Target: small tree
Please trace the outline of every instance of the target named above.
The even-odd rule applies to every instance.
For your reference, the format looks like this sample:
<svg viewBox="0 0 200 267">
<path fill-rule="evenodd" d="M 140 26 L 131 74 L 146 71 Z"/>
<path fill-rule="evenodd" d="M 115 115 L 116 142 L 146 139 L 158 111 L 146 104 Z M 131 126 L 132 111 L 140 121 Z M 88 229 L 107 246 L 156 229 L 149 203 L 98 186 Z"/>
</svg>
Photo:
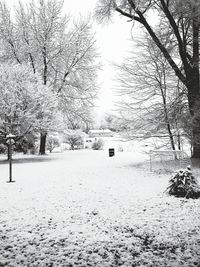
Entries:
<svg viewBox="0 0 200 267">
<path fill-rule="evenodd" d="M 70 149 L 73 150 L 77 149 L 75 148 L 80 148 L 83 144 L 83 135 L 81 131 L 79 130 L 67 130 L 64 134 L 64 142 L 70 145 Z"/>
<path fill-rule="evenodd" d="M 59 144 L 59 139 L 57 137 L 50 135 L 47 137 L 47 148 L 50 152 L 51 153 L 52 152 L 54 148 L 59 147 L 60 143 Z"/>
<path fill-rule="evenodd" d="M 108 129 L 114 132 L 117 132 L 119 130 L 118 127 L 118 119 L 116 115 L 110 113 L 106 113 L 103 117 L 100 122 L 99 128 L 102 129 Z"/>
<path fill-rule="evenodd" d="M 151 137 L 160 138 L 164 138 L 167 142 L 172 150 L 179 148 L 180 150 L 180 132 L 183 132 L 182 121 L 181 119 L 188 109 L 185 88 L 181 85 L 179 81 L 172 71 L 168 62 L 154 43 L 147 34 L 141 40 L 137 42 L 139 47 L 140 58 L 135 56 L 135 52 L 131 52 L 122 65 L 117 66 L 118 71 L 119 93 L 121 97 L 119 110 L 122 112 L 124 123 L 129 123 L 130 130 L 129 133 L 129 138 L 132 135 L 146 138 Z"/>
</svg>

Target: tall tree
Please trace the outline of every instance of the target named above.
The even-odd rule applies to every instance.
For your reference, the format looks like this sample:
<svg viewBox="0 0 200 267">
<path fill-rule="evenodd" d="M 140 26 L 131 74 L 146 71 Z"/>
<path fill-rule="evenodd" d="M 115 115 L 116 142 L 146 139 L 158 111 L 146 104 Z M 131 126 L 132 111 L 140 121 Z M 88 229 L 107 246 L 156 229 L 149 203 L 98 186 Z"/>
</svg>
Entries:
<svg viewBox="0 0 200 267">
<path fill-rule="evenodd" d="M 160 50 L 179 79 L 183 83 L 187 89 L 189 110 L 192 118 L 193 157 L 200 158 L 200 117 L 199 113 L 200 103 L 200 83 L 199 56 L 200 12 L 200 2 L 195 0 L 156 0 L 152 1 L 127 0 L 100 0 L 96 12 L 97 16 L 100 18 L 110 17 L 114 11 L 125 17 L 129 18 L 129 21 L 133 21 L 139 23 L 147 32 Z M 163 25 L 163 34 L 161 39 L 157 34 L 156 28 L 151 25 L 150 18 L 152 12 L 156 15 L 159 21 L 159 26 Z M 172 45 L 178 50 L 176 55 L 170 53 L 169 47 L 165 45 L 165 39 L 170 38 Z"/>
</svg>

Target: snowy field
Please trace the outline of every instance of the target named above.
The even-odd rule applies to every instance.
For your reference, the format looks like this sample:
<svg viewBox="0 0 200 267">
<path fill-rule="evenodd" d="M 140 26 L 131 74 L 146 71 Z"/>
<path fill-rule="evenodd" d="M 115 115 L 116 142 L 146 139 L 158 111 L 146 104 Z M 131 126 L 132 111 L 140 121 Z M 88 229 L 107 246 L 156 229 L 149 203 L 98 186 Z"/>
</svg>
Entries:
<svg viewBox="0 0 200 267">
<path fill-rule="evenodd" d="M 117 153 L 115 157 L 109 158 L 107 150 L 102 151 L 80 150 L 54 154 L 42 157 L 28 156 L 22 159 L 15 159 L 13 170 L 13 177 L 16 183 L 5 183 L 8 179 L 8 165 L 1 157 L 0 164 L 0 266 L 59 266 L 68 267 L 78 266 L 82 267 L 91 266 L 97 267 L 132 266 L 155 266 L 184 267 L 200 266 L 200 200 L 192 200 L 170 197 L 163 193 L 167 186 L 170 175 L 162 173 L 153 173 L 149 171 L 149 165 L 147 156 L 132 152 Z"/>
</svg>

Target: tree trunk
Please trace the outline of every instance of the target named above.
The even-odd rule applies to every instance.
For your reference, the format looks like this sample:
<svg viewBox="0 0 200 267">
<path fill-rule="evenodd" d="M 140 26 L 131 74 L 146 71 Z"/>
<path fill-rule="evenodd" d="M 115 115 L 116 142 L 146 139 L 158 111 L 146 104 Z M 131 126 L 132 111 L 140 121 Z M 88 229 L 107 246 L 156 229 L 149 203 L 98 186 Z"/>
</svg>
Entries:
<svg viewBox="0 0 200 267">
<path fill-rule="evenodd" d="M 164 85 L 164 89 L 161 83 L 160 84 L 160 89 L 162 97 L 163 105 L 163 110 L 165 117 L 165 121 L 167 128 L 168 133 L 171 146 L 172 150 L 176 150 L 175 144 L 174 137 L 171 130 L 170 120 L 169 120 L 167 107 L 166 98 L 166 93 L 167 89 L 166 78 L 165 69 L 163 69 Z"/>
<path fill-rule="evenodd" d="M 43 84 L 46 85 L 47 83 L 47 57 L 46 48 L 44 45 L 42 53 L 43 55 L 44 70 L 43 73 Z M 46 141 L 47 133 L 41 133 L 40 140 L 40 147 L 39 154 L 41 155 L 45 155 L 46 153 Z"/>
<path fill-rule="evenodd" d="M 40 140 L 40 145 L 39 154 L 41 155 L 45 155 L 46 153 L 46 141 L 47 133 L 41 133 Z"/>
<path fill-rule="evenodd" d="M 189 108 L 192 119 L 192 124 L 191 122 L 192 128 L 192 142 L 193 152 L 192 157 L 195 158 L 200 158 L 200 111 L 200 95 L 198 91 L 199 90 L 199 86 L 196 82 L 196 80 L 194 76 L 190 79 L 193 79 L 193 87 L 188 89 L 188 98 Z"/>
<path fill-rule="evenodd" d="M 71 144 L 71 150 L 74 150 L 74 146 L 75 145 Z"/>
<path fill-rule="evenodd" d="M 189 100 L 190 112 L 192 116 L 192 122 L 193 130 L 192 128 L 193 138 L 192 142 L 193 144 L 193 153 L 192 157 L 195 158 L 200 158 L 200 105 L 200 86 L 199 59 L 199 29 L 200 31 L 199 17 L 195 16 L 193 20 L 193 65 L 192 72 L 188 78 L 187 80 L 192 82 L 189 82 L 189 85 L 191 85 L 191 88 L 189 88 L 189 93 L 188 95 L 190 99 Z M 194 13 L 195 15 L 195 11 L 194 9 Z"/>
<path fill-rule="evenodd" d="M 200 99 L 199 101 L 197 97 L 196 103 L 197 102 L 195 106 L 196 106 L 194 110 L 194 114 L 192 118 L 192 140 L 193 152 L 192 157 L 195 158 L 200 158 L 200 116 L 199 112 L 200 108 Z M 197 109 L 197 106 L 199 106 L 199 109 Z"/>
<path fill-rule="evenodd" d="M 171 145 L 172 150 L 176 150 L 175 145 L 174 137 L 171 131 L 170 123 L 167 123 L 167 128 L 168 132 Z"/>
<path fill-rule="evenodd" d="M 193 132 L 193 151 L 192 158 L 200 158 L 200 129 L 195 129 L 198 127 L 194 127 Z"/>
<path fill-rule="evenodd" d="M 178 151 L 179 150 L 181 150 L 181 137 L 179 131 L 177 135 Z"/>
</svg>

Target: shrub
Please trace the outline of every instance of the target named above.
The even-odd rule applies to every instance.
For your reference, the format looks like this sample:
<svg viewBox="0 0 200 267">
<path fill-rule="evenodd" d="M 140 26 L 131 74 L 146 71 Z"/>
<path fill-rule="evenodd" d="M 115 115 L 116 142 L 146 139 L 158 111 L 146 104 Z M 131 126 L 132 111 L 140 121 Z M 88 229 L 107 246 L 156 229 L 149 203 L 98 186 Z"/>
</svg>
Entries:
<svg viewBox="0 0 200 267">
<path fill-rule="evenodd" d="M 4 144 L 0 143 L 0 154 L 2 154 L 6 153 L 7 149 L 7 146 Z"/>
<path fill-rule="evenodd" d="M 37 138 L 35 134 L 34 133 L 30 133 L 28 134 L 22 138 L 18 140 L 15 144 L 14 151 L 19 152 L 24 152 L 22 153 L 26 154 L 30 152 L 31 154 L 35 154 L 36 146 L 36 142 Z"/>
<path fill-rule="evenodd" d="M 81 130 L 69 130 L 71 129 L 67 130 L 64 134 L 64 142 L 70 145 L 70 149 L 72 150 L 79 149 L 83 147 L 83 134 Z"/>
<path fill-rule="evenodd" d="M 118 148 L 118 152 L 123 152 L 124 151 L 123 146 L 119 145 Z"/>
<path fill-rule="evenodd" d="M 100 150 L 104 148 L 103 147 L 104 144 L 102 139 L 99 139 L 92 144 L 92 149 L 96 150 Z"/>
<path fill-rule="evenodd" d="M 200 186 L 198 182 L 194 176 L 192 174 L 191 169 L 189 166 L 184 170 L 180 170 L 175 174 L 173 178 L 171 178 L 169 182 L 169 186 L 167 188 L 168 193 L 177 197 L 195 198 L 199 198 L 200 196 Z"/>
</svg>

